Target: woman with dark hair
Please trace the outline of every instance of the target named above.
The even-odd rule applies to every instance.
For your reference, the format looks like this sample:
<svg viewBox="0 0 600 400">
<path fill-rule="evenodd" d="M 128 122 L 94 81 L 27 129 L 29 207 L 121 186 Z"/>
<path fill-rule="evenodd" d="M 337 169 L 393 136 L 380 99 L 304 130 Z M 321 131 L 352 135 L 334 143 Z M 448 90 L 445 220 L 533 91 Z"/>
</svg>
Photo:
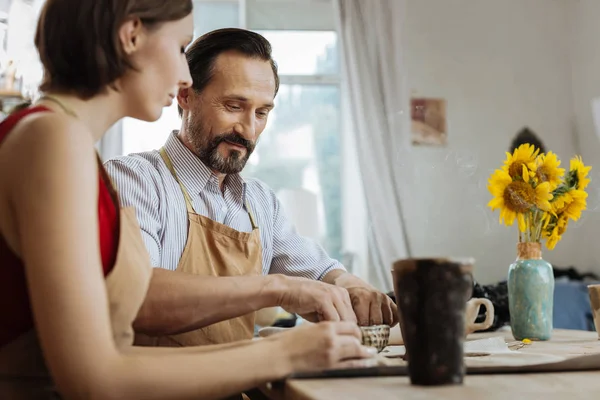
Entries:
<svg viewBox="0 0 600 400">
<path fill-rule="evenodd" d="M 289 373 L 357 364 L 372 354 L 360 344 L 360 329 L 353 323 L 319 323 L 261 340 L 191 348 L 133 348 L 133 323 L 148 288 L 151 267 L 133 210 L 120 208 L 118 198 L 93 146 L 115 122 L 126 116 L 152 122 L 160 117 L 162 108 L 171 104 L 179 89 L 192 85 L 184 51 L 193 34 L 192 0 L 48 0 L 41 12 L 35 40 L 45 72 L 40 89 L 44 94 L 38 102 L 11 115 L 0 124 L 0 333 L 0 398 L 62 398 L 155 399 L 220 398 L 244 391 L 266 381 L 282 378 Z"/>
</svg>

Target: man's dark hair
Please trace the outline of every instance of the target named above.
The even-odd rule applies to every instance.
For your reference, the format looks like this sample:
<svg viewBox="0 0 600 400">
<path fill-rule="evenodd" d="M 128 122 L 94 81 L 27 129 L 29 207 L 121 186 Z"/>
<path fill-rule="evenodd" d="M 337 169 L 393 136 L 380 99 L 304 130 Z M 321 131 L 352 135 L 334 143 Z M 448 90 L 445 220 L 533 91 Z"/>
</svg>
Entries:
<svg viewBox="0 0 600 400">
<path fill-rule="evenodd" d="M 512 141 L 509 151 L 512 152 L 517 148 L 523 144 L 531 144 L 536 148 L 540 150 L 540 153 L 545 153 L 545 148 L 542 142 L 533 131 L 526 127 L 519 131 L 515 137 Z"/>
<path fill-rule="evenodd" d="M 186 51 L 186 56 L 193 82 L 192 88 L 198 93 L 202 91 L 209 83 L 214 73 L 214 67 L 217 57 L 221 54 L 228 51 L 236 51 L 249 57 L 265 61 L 269 61 L 274 74 L 275 82 L 275 96 L 279 88 L 279 80 L 277 66 L 272 57 L 272 47 L 268 40 L 261 35 L 252 31 L 235 28 L 225 28 L 212 31 L 205 34 L 194 41 Z M 180 117 L 184 111 L 178 106 Z"/>
<path fill-rule="evenodd" d="M 121 47 L 119 39 L 119 30 L 126 21 L 132 18 L 139 18 L 144 26 L 149 29 L 159 27 L 162 23 L 182 19 L 191 13 L 193 8 L 192 0 L 47 0 L 41 11 L 35 36 L 35 42 L 44 70 L 44 76 L 39 90 L 72 93 L 83 99 L 88 99 L 98 94 L 134 67 Z"/>
</svg>

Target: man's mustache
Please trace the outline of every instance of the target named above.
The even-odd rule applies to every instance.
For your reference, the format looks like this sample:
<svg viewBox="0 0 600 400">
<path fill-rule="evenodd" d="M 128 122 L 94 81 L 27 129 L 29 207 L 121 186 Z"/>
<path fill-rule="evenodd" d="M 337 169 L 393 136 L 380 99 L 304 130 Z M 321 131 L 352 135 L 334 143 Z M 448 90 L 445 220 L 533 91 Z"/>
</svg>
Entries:
<svg viewBox="0 0 600 400">
<path fill-rule="evenodd" d="M 213 139 L 213 144 L 215 148 L 222 142 L 227 142 L 245 147 L 248 153 L 252 153 L 255 147 L 255 142 L 253 142 L 243 138 L 241 135 L 234 133 L 230 133 L 226 134 L 220 135 Z"/>
</svg>

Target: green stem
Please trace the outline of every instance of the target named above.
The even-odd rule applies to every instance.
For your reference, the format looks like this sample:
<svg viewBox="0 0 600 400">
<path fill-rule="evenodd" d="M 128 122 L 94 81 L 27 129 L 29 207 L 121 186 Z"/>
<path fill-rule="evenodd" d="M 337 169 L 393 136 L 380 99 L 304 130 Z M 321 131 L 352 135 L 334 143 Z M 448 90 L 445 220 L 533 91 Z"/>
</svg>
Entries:
<svg viewBox="0 0 600 400">
<path fill-rule="evenodd" d="M 538 210 L 536 212 L 538 216 L 538 219 L 536 228 L 536 233 L 537 241 L 540 242 L 541 242 L 541 237 L 543 221 L 543 213 L 539 213 L 541 212 Z"/>
<path fill-rule="evenodd" d="M 537 232 L 538 220 L 537 221 L 538 215 L 538 210 L 535 210 L 533 213 L 533 241 L 536 242 L 537 242 L 538 238 L 537 236 Z"/>
<path fill-rule="evenodd" d="M 532 212 L 528 212 L 528 230 L 527 228 L 528 234 L 528 242 L 531 242 L 532 240 L 533 219 L 533 215 Z"/>
<path fill-rule="evenodd" d="M 520 229 L 518 229 L 519 235 L 519 242 L 522 242 L 522 231 L 521 233 Z"/>
</svg>

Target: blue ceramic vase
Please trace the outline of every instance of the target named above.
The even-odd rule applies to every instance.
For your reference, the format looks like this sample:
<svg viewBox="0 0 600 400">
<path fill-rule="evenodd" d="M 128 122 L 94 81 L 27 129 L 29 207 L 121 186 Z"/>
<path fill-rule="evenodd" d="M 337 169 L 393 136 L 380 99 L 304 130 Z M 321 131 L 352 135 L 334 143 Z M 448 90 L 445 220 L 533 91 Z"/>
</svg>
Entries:
<svg viewBox="0 0 600 400">
<path fill-rule="evenodd" d="M 528 339 L 533 340 L 550 340 L 553 327 L 553 313 L 554 279 L 552 265 L 541 258 L 541 243 L 523 242 L 517 245 L 518 256 L 516 261 L 510 265 L 508 275 L 508 293 L 510 317 L 512 334 L 516 340 Z"/>
</svg>

